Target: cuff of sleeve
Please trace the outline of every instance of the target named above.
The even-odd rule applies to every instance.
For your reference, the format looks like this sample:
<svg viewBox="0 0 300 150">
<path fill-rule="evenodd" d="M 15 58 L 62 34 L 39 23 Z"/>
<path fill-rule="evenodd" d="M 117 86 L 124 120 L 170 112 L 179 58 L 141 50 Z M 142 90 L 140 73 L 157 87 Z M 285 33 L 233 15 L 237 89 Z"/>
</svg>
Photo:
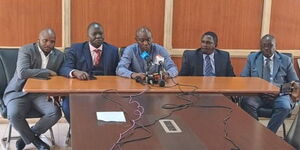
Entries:
<svg viewBox="0 0 300 150">
<path fill-rule="evenodd" d="M 69 76 L 72 78 L 74 78 L 73 73 L 75 70 L 74 68 L 71 72 L 70 70 Z"/>
</svg>

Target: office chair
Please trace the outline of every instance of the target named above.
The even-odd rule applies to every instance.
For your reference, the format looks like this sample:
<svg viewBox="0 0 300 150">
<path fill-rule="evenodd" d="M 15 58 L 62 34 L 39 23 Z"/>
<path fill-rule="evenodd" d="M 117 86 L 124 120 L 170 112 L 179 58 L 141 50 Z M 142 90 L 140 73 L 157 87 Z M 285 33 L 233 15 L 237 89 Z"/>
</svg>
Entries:
<svg viewBox="0 0 300 150">
<path fill-rule="evenodd" d="M 127 48 L 125 47 L 121 47 L 119 48 L 118 49 L 119 58 L 120 60 L 122 56 L 124 52 L 124 50 Z"/>
<path fill-rule="evenodd" d="M 7 110 L 5 105 L 3 101 L 3 94 L 6 87 L 13 76 L 16 68 L 16 64 L 18 55 L 18 49 L 0 49 L 0 112 L 3 118 L 7 119 Z M 12 137 L 11 135 L 12 129 L 12 125 L 13 124 L 9 123 L 9 130 L 7 136 L 1 139 L 1 143 L 2 149 L 8 149 L 11 140 L 20 138 L 19 136 L 17 137 Z M 28 113 L 26 118 L 38 118 L 42 117 L 42 114 L 37 111 L 33 109 Z M 50 139 L 53 145 L 55 145 L 55 141 L 52 128 L 50 128 L 51 139 Z"/>
<path fill-rule="evenodd" d="M 286 141 L 290 144 L 295 148 L 298 150 L 300 150 L 300 109 L 299 109 L 296 117 L 292 124 L 290 129 L 287 135 Z"/>
</svg>

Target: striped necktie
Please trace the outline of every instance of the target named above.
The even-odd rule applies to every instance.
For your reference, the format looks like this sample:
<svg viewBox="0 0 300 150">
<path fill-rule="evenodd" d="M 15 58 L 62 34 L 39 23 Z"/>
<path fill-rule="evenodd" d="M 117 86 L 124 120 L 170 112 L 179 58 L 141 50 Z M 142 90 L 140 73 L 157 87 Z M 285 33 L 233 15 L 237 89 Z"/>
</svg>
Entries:
<svg viewBox="0 0 300 150">
<path fill-rule="evenodd" d="M 268 57 L 265 61 L 265 64 L 263 70 L 263 79 L 268 80 L 266 81 L 270 81 L 270 77 L 271 77 L 270 73 L 271 73 L 270 63 L 271 59 L 269 58 Z"/>
<path fill-rule="evenodd" d="M 205 75 L 203 76 L 214 76 L 213 71 L 212 65 L 210 59 L 209 55 L 206 55 L 205 60 L 206 65 L 205 68 Z"/>
</svg>

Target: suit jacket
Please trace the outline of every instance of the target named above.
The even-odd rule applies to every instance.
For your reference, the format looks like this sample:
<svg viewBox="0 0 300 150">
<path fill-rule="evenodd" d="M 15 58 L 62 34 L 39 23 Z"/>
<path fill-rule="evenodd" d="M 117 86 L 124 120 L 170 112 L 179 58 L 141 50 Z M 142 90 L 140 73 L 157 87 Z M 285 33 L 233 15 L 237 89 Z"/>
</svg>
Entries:
<svg viewBox="0 0 300 150">
<path fill-rule="evenodd" d="M 36 43 L 32 43 L 34 44 L 29 44 L 24 46 L 19 49 L 16 70 L 13 77 L 9 83 L 4 93 L 4 97 L 3 99 L 6 106 L 8 102 L 14 99 L 19 98 L 29 93 L 23 92 L 22 91 L 23 87 L 26 82 L 28 78 L 49 78 L 50 74 L 50 70 L 55 71 L 53 72 L 58 72 L 59 68 L 62 64 L 64 55 L 63 54 L 60 50 L 56 49 L 52 50 L 52 51 L 49 55 L 49 60 L 46 69 L 41 69 L 42 59 Z"/>
<path fill-rule="evenodd" d="M 273 63 L 273 76 L 272 74 L 273 79 L 273 83 L 278 86 L 291 81 L 298 80 L 298 77 L 296 73 L 292 62 L 290 57 L 287 56 L 278 52 L 274 52 Z M 258 77 L 263 78 L 263 66 L 264 62 L 263 59 L 263 55 L 260 51 L 255 53 L 251 53 L 248 57 L 247 63 L 243 70 L 241 74 L 241 76 L 246 77 Z"/>
<path fill-rule="evenodd" d="M 93 63 L 91 53 L 90 54 L 89 42 L 83 42 L 85 43 L 80 43 L 72 44 L 70 50 L 66 53 L 65 58 L 65 60 L 62 66 L 59 71 L 59 74 L 65 76 L 65 77 L 69 77 L 70 72 L 74 69 L 80 70 L 89 73 L 92 71 L 93 67 Z M 117 66 L 119 61 L 118 48 L 109 44 L 104 42 L 103 44 L 103 48 L 100 60 L 100 63 L 102 63 L 104 71 L 104 75 L 115 75 L 116 68 Z"/>
<path fill-rule="evenodd" d="M 181 70 L 179 74 L 181 76 L 204 76 L 203 71 L 203 64 L 204 66 L 203 59 L 203 54 L 201 48 L 200 48 L 196 50 L 185 50 L 183 54 L 182 62 L 182 66 Z M 233 73 L 233 68 L 231 64 L 230 56 L 228 52 L 223 51 L 216 49 L 214 50 L 215 74 L 217 76 L 235 76 L 234 71 Z"/>
</svg>

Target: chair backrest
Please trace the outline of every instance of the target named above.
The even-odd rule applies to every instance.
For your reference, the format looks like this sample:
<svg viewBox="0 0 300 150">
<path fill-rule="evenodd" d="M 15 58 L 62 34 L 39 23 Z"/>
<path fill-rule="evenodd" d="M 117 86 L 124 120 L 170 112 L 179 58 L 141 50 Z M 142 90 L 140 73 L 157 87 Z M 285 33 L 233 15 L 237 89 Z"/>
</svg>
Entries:
<svg viewBox="0 0 300 150">
<path fill-rule="evenodd" d="M 12 77 L 13 77 L 16 68 L 16 64 L 18 55 L 18 49 L 0 49 L 0 112 L 3 117 L 6 118 L 6 108 L 3 102 L 3 95 L 4 91 Z"/>
<path fill-rule="evenodd" d="M 121 59 L 122 56 L 126 47 L 122 47 L 118 48 L 119 59 Z"/>
<path fill-rule="evenodd" d="M 297 115 L 291 126 L 291 127 L 287 135 L 287 139 L 286 139 L 289 144 L 290 144 L 298 150 L 300 149 L 300 135 L 299 137 L 300 133 L 300 110 L 299 110 Z"/>
</svg>

